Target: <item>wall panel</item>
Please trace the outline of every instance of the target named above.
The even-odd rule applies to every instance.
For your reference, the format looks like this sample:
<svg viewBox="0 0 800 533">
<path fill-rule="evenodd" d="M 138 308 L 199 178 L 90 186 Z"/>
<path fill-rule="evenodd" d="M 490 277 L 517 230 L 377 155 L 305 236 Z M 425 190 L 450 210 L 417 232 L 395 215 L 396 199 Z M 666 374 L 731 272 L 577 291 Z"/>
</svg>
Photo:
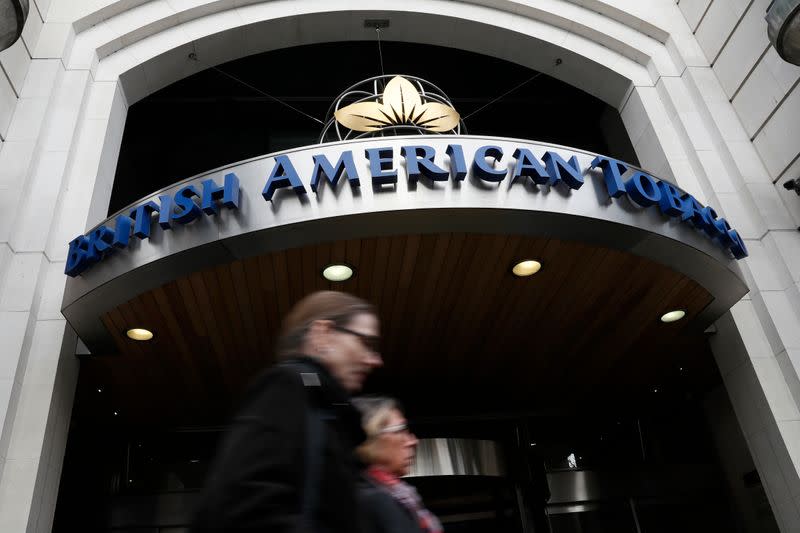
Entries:
<svg viewBox="0 0 800 533">
<path fill-rule="evenodd" d="M 754 140 L 755 145 L 770 174 L 774 180 L 780 177 L 797 156 L 800 151 L 800 90 L 796 87 L 765 125 L 762 130 Z M 790 176 L 794 178 L 798 176 Z"/>
</svg>

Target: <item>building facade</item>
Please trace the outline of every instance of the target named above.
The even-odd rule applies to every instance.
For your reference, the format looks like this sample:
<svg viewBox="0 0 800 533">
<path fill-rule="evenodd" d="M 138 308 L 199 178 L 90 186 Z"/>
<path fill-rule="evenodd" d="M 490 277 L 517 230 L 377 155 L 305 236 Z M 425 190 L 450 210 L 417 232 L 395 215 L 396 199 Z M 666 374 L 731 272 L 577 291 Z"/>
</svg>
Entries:
<svg viewBox="0 0 800 533">
<path fill-rule="evenodd" d="M 617 111 L 640 166 L 712 207 L 734 225 L 749 254 L 737 262 L 679 232 L 637 224 L 668 239 L 687 242 L 710 259 L 688 259 L 661 245 L 637 254 L 682 271 L 708 289 L 719 309 L 708 342 L 776 522 L 781 532 L 800 531 L 800 227 L 800 198 L 782 184 L 800 175 L 800 68 L 782 61 L 768 42 L 764 17 L 768 1 L 738 2 L 711 0 L 456 1 L 224 0 L 34 0 L 21 39 L 0 54 L 0 323 L 4 344 L 0 360 L 0 531 L 51 531 L 56 507 L 80 361 L 87 348 L 62 313 L 76 297 L 150 261 L 142 253 L 129 264 L 105 269 L 106 279 L 68 281 L 69 243 L 108 217 L 129 108 L 159 90 L 199 72 L 243 57 L 300 46 L 375 39 L 375 32 L 364 20 L 390 19 L 392 41 L 453 48 L 496 58 L 540 72 L 585 92 Z M 715 292 L 713 279 L 705 279 L 719 263 L 746 283 L 746 294 L 728 303 L 726 286 Z M 280 226 L 345 213 L 347 201 L 321 205 L 312 217 L 288 207 Z M 479 209 L 480 199 L 448 200 L 429 208 L 469 207 Z M 300 238 L 259 249 L 264 253 L 314 242 Z M 464 78 L 492 76 L 463 64 Z M 594 217 L 589 211 L 564 207 L 564 214 Z M 580 120 L 565 109 L 562 118 L 580 128 Z M 476 231 L 475 227 L 453 223 L 449 230 Z M 249 228 L 265 229 L 276 222 L 255 221 Z M 301 65 L 310 81 L 316 65 Z M 365 213 L 389 209 L 375 203 Z M 345 225 L 335 231 L 360 235 Z M 187 240 L 184 251 L 200 246 Z M 510 84 L 498 79 L 498 90 Z M 413 210 L 413 204 L 391 208 Z"/>
</svg>

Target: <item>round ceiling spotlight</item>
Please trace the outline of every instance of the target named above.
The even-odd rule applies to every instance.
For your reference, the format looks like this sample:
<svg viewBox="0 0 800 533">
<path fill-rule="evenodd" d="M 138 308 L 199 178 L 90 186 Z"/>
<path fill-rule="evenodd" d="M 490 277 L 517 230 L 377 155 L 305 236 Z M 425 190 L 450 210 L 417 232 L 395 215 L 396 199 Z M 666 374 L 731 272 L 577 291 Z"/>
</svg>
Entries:
<svg viewBox="0 0 800 533">
<path fill-rule="evenodd" d="M 353 268 L 343 263 L 334 263 L 336 264 L 331 264 L 324 268 L 322 274 L 325 279 L 335 282 L 341 282 L 350 279 L 354 274 Z"/>
<path fill-rule="evenodd" d="M 525 277 L 530 276 L 538 272 L 541 268 L 541 263 L 535 260 L 527 259 L 529 260 L 523 260 L 515 264 L 512 269 L 513 274 L 519 277 Z"/>
<path fill-rule="evenodd" d="M 133 328 L 128 330 L 127 330 L 126 334 L 130 339 L 138 341 L 145 341 L 149 340 L 153 338 L 153 333 L 149 330 L 142 328 Z"/>
<path fill-rule="evenodd" d="M 686 313 L 685 310 L 678 309 L 680 310 L 674 310 L 666 313 L 661 316 L 660 320 L 665 323 L 675 322 L 685 317 Z"/>
</svg>

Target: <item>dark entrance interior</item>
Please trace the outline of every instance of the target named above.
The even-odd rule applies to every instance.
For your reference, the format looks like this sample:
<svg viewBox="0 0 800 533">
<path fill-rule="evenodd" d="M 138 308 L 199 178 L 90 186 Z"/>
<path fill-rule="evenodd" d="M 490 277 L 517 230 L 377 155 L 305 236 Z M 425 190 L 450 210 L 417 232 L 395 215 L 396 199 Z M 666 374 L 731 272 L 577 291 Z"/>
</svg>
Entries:
<svg viewBox="0 0 800 533">
<path fill-rule="evenodd" d="M 386 368 L 370 381 L 369 390 L 391 393 L 404 401 L 415 432 L 422 438 L 444 436 L 493 440 L 501 444 L 509 465 L 509 478 L 419 479 L 413 481 L 450 532 L 509 531 L 568 533 L 735 530 L 729 484 L 720 467 L 705 399 L 722 385 L 704 330 L 691 320 L 708 304 L 709 294 L 689 279 L 635 256 L 575 243 L 501 235 L 434 234 L 371 238 L 287 250 L 197 273 L 148 292 L 104 314 L 103 319 L 112 335 L 149 316 L 159 333 L 150 345 L 133 345 L 120 336 L 116 353 L 93 354 L 83 358 L 54 526 L 55 532 L 86 531 L 184 532 L 192 503 L 218 439 L 249 376 L 269 362 L 276 324 L 292 302 L 316 288 L 341 288 L 375 301 L 384 317 Z M 224 164 L 317 141 L 322 126 L 305 115 L 322 119 L 333 98 L 351 83 L 381 73 L 376 42 L 346 42 L 299 47 L 248 57 L 195 74 L 130 107 L 109 213 L 178 180 Z M 580 90 L 508 62 L 453 49 L 385 41 L 382 50 L 385 71 L 416 75 L 440 85 L 466 120 L 468 133 L 532 139 L 572 146 L 638 163 L 617 111 Z M 535 250 L 550 267 L 524 285 L 508 274 L 506 266 L 518 252 Z M 318 278 L 317 262 L 340 256 L 358 265 L 358 277 L 340 287 Z M 688 319 L 669 328 L 657 322 L 658 312 L 671 306 L 686 308 Z M 213 340 L 236 364 L 215 368 Z M 228 286 L 249 289 L 230 299 Z M 485 258 L 500 256 L 495 266 L 485 267 Z"/>
</svg>

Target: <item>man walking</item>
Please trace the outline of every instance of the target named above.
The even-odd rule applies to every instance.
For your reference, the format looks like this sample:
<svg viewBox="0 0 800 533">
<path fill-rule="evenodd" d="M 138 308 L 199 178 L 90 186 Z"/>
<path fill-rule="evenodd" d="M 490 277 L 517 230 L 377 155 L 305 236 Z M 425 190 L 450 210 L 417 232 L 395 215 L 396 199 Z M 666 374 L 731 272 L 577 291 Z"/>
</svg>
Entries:
<svg viewBox="0 0 800 533">
<path fill-rule="evenodd" d="M 383 364 L 379 352 L 379 322 L 374 307 L 355 296 L 333 291 L 321 291 L 309 295 L 296 304 L 284 321 L 278 344 L 279 364 L 262 375 L 250 388 L 230 431 L 224 438 L 208 476 L 193 527 L 194 531 L 229 531 L 350 533 L 356 528 L 355 487 L 357 474 L 352 450 L 365 439 L 358 413 L 349 402 L 350 395 L 359 391 L 369 373 Z"/>
</svg>

